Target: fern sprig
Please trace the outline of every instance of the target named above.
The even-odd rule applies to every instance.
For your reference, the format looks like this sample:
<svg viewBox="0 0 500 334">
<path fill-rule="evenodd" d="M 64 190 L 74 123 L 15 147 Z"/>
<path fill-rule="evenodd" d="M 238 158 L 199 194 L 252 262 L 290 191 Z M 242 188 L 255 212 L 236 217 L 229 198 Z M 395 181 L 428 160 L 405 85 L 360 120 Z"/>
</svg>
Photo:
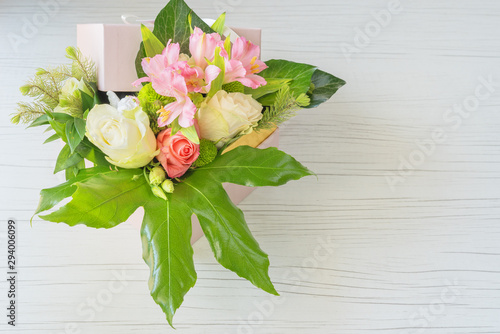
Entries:
<svg viewBox="0 0 500 334">
<path fill-rule="evenodd" d="M 279 90 L 276 94 L 275 101 L 273 105 L 265 109 L 261 120 L 255 130 L 265 129 L 269 129 L 279 125 L 295 116 L 297 111 L 309 105 L 310 101 L 309 97 L 305 94 L 302 94 L 295 98 L 290 91 L 290 87 L 286 85 Z"/>
<path fill-rule="evenodd" d="M 73 62 L 71 69 L 72 76 L 79 80 L 83 79 L 87 82 L 97 82 L 96 68 L 95 63 L 90 59 L 85 57 L 78 48 L 72 47 L 68 47 L 66 50 L 66 57 L 74 61 Z"/>
<path fill-rule="evenodd" d="M 11 118 L 11 122 L 15 124 L 23 123 L 26 124 L 31 122 L 43 115 L 46 114 L 47 110 L 51 111 L 48 106 L 41 102 L 37 101 L 32 103 L 19 102 L 17 107 L 18 113 Z"/>
</svg>

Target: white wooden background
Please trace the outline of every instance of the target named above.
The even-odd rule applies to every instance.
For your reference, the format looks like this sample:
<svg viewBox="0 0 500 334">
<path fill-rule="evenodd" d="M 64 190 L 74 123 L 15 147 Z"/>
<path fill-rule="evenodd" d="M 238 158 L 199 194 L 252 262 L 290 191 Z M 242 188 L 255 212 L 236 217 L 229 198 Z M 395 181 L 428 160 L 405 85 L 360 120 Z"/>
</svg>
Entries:
<svg viewBox="0 0 500 334">
<path fill-rule="evenodd" d="M 303 112 L 282 129 L 282 148 L 318 173 L 318 179 L 311 177 L 278 188 L 258 189 L 240 205 L 254 234 L 271 257 L 270 275 L 282 296 L 279 300 L 262 292 L 217 264 L 204 238 L 195 245 L 195 263 L 200 278 L 174 319 L 178 333 L 344 333 L 500 333 L 500 85 L 490 87 L 490 96 L 475 107 L 473 96 L 483 77 L 500 83 L 500 3 L 495 0 L 437 0 L 401 1 L 402 12 L 391 16 L 390 23 L 378 30 L 372 13 L 391 8 L 388 0 L 324 0 L 296 1 L 191 0 L 187 2 L 203 17 L 214 17 L 226 9 L 230 25 L 263 28 L 263 59 L 282 58 L 315 64 L 349 82 L 333 100 L 317 109 Z M 48 23 L 39 18 L 39 30 L 15 51 L 7 36 L 21 35 L 23 26 L 43 12 L 39 0 L 0 0 L 1 182 L 0 212 L 3 223 L 12 217 L 18 222 L 19 290 L 18 327 L 5 326 L 6 282 L 0 279 L 0 333 L 142 333 L 172 333 L 159 307 L 152 301 L 147 288 L 148 268 L 142 261 L 139 231 L 128 223 L 107 231 L 53 224 L 36 219 L 31 229 L 28 221 L 37 204 L 39 190 L 60 182 L 51 172 L 60 146 L 41 144 L 46 136 L 39 130 L 10 125 L 8 119 L 21 95 L 16 88 L 38 67 L 63 62 L 64 47 L 76 44 L 76 23 L 119 23 L 122 12 L 150 19 L 165 5 L 164 0 L 144 1 L 120 0 L 61 1 Z M 416 143 L 431 140 L 434 130 L 441 128 L 446 136 L 429 155 L 423 156 Z M 367 27 L 372 34 L 349 59 L 340 46 L 355 45 L 356 35 Z M 465 102 L 473 106 L 468 118 L 445 119 L 450 108 Z M 391 188 L 386 175 L 397 175 L 402 160 L 414 160 L 413 168 Z M 5 270 L 5 227 L 1 227 L 0 262 Z M 90 312 L 92 300 L 97 300 L 96 313 Z M 125 275 L 122 284 L 114 276 Z M 485 86 L 478 91 L 488 93 Z"/>
</svg>

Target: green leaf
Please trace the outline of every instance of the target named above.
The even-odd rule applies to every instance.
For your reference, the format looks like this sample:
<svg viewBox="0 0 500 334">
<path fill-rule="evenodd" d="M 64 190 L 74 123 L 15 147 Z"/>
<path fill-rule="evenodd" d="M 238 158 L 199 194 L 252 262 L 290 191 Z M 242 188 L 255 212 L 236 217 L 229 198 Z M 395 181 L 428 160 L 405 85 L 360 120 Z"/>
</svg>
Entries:
<svg viewBox="0 0 500 334">
<path fill-rule="evenodd" d="M 224 30 L 225 24 L 226 13 L 224 11 L 213 24 L 211 27 L 214 31 L 221 35 L 222 35 Z"/>
<path fill-rule="evenodd" d="M 199 144 L 200 143 L 199 139 L 198 134 L 194 125 L 193 126 L 186 128 L 181 128 L 180 130 L 185 137 L 195 144 Z"/>
<path fill-rule="evenodd" d="M 297 97 L 301 94 L 308 92 L 313 74 L 316 70 L 315 66 L 283 60 L 273 60 L 266 61 L 267 68 L 258 74 L 267 80 L 274 79 L 290 79 L 290 90 L 293 96 Z M 272 93 L 259 99 L 260 103 L 267 106 L 273 105 L 276 93 Z"/>
<path fill-rule="evenodd" d="M 93 144 L 85 137 L 80 144 L 76 149 L 76 152 L 86 159 L 90 161 L 99 166 L 112 166 L 106 159 L 104 154 Z"/>
<path fill-rule="evenodd" d="M 63 141 L 67 143 L 66 128 L 66 127 L 65 123 L 60 122 L 54 119 L 49 118 L 48 120 L 52 128 L 59 136 Z"/>
<path fill-rule="evenodd" d="M 192 232 L 191 227 L 191 218 L 192 212 L 183 203 L 173 199 L 169 194 L 170 200 L 166 201 L 150 195 L 151 200 L 145 204 L 145 213 L 141 231 L 143 250 L 143 259 L 150 268 L 149 286 L 153 299 L 159 304 L 166 315 L 171 327 L 174 314 L 183 302 L 184 296 L 195 283 L 197 277 L 193 260 L 193 251 L 190 242 Z"/>
<path fill-rule="evenodd" d="M 316 70 L 312 77 L 312 91 L 307 92 L 310 99 L 310 104 L 305 108 L 312 108 L 316 107 L 325 102 L 329 100 L 333 94 L 346 83 L 345 81 L 330 74 L 326 72 L 320 70 Z"/>
<path fill-rule="evenodd" d="M 84 119 L 80 118 L 75 118 L 74 121 L 75 127 L 78 134 L 82 139 L 85 137 L 86 127 L 86 122 Z"/>
<path fill-rule="evenodd" d="M 153 57 L 158 54 L 162 53 L 165 47 L 165 46 L 145 25 L 141 24 L 141 30 L 143 42 L 145 50 L 145 53 L 147 57 Z"/>
<path fill-rule="evenodd" d="M 171 124 L 171 134 L 172 136 L 176 134 L 176 133 L 182 129 L 183 128 L 179 125 L 178 120 L 178 118 L 176 118 Z"/>
<path fill-rule="evenodd" d="M 83 182 L 92 177 L 99 174 L 108 173 L 113 173 L 116 171 L 112 171 L 105 167 L 96 167 L 92 168 L 86 169 L 81 170 L 79 174 L 75 177 L 55 187 L 42 190 L 40 194 L 40 199 L 38 207 L 35 213 L 35 215 L 41 212 L 46 211 L 52 208 L 59 203 L 64 199 L 69 197 L 75 192 L 77 188 L 75 183 L 79 182 Z"/>
<path fill-rule="evenodd" d="M 230 35 L 228 35 L 225 40 L 224 43 L 224 49 L 225 49 L 228 56 L 228 59 L 231 59 L 232 46 L 231 41 Z"/>
<path fill-rule="evenodd" d="M 28 127 L 28 128 L 40 126 L 44 125 L 49 124 L 49 120 L 47 115 L 41 115 L 41 116 L 34 120 Z"/>
<path fill-rule="evenodd" d="M 85 169 L 85 162 L 82 158 L 76 165 L 70 167 L 65 170 L 65 175 L 66 181 L 67 181 L 75 177 L 79 174 L 80 170 Z"/>
<path fill-rule="evenodd" d="M 66 123 L 66 128 L 65 132 L 67 139 L 68 144 L 70 147 L 71 153 L 73 153 L 84 137 L 84 133 L 80 134 L 81 133 L 77 131 L 74 121 L 70 121 Z"/>
<path fill-rule="evenodd" d="M 222 70 L 221 71 L 215 80 L 213 80 L 211 84 L 211 88 L 207 96 L 209 98 L 213 97 L 216 93 L 222 89 L 225 73 L 225 62 L 224 58 L 220 55 L 221 49 L 220 47 L 216 47 L 214 60 L 212 64 L 220 68 Z"/>
<path fill-rule="evenodd" d="M 45 140 L 43 144 L 45 144 L 56 140 L 60 138 L 58 134 L 56 134 L 58 133 L 54 134 Z"/>
<path fill-rule="evenodd" d="M 253 98 L 257 100 L 263 96 L 279 91 L 283 86 L 288 84 L 292 80 L 290 79 L 281 79 L 269 78 L 271 79 L 267 79 L 267 84 L 263 86 L 261 86 L 255 89 L 252 89 L 248 87 L 245 87 L 245 94 L 251 94 Z"/>
<path fill-rule="evenodd" d="M 57 159 L 55 168 L 54 173 L 55 174 L 79 163 L 83 158 L 84 157 L 80 156 L 77 152 L 72 153 L 70 148 L 68 144 L 66 144 L 61 151 Z"/>
<path fill-rule="evenodd" d="M 183 0 L 170 0 L 166 6 L 159 13 L 155 20 L 153 34 L 157 37 L 159 41 L 165 44 L 170 40 L 174 43 L 179 43 L 181 53 L 189 54 L 189 39 L 192 27 L 189 22 L 188 16 L 191 14 L 191 21 L 193 26 L 198 28 L 207 33 L 213 33 L 214 31 L 197 15 L 190 8 Z M 143 42 L 142 42 L 135 62 L 137 73 L 139 78 L 145 77 L 146 75 L 142 69 L 141 62 L 146 55 Z"/>
<path fill-rule="evenodd" d="M 150 187 L 144 178 L 142 169 L 122 169 L 107 173 L 101 173 L 93 176 L 88 179 L 74 183 L 78 189 L 72 194 L 72 200 L 58 210 L 49 214 L 40 217 L 45 220 L 60 223 L 65 223 L 71 226 L 83 224 L 89 227 L 98 228 L 111 228 L 127 220 L 130 215 L 135 212 L 138 207 L 143 206 L 146 201 L 151 195 Z"/>
<path fill-rule="evenodd" d="M 62 113 L 52 113 L 52 115 L 51 117 L 55 120 L 62 123 L 65 123 L 69 121 L 73 120 L 74 117 L 68 114 Z"/>
<path fill-rule="evenodd" d="M 95 103 L 97 95 L 96 93 L 95 95 L 94 93 L 95 97 L 93 97 L 84 92 L 85 91 L 80 90 L 82 101 L 82 110 L 84 113 L 88 110 L 90 110 L 94 107 L 96 103 Z"/>
<path fill-rule="evenodd" d="M 270 186 L 277 186 L 282 185 L 292 180 L 297 180 L 305 176 L 315 175 L 291 156 L 273 147 L 261 150 L 247 146 L 240 146 L 218 157 L 211 163 L 196 170 L 196 174 L 208 179 L 215 178 L 219 183 L 227 182 L 251 187 Z"/>
</svg>

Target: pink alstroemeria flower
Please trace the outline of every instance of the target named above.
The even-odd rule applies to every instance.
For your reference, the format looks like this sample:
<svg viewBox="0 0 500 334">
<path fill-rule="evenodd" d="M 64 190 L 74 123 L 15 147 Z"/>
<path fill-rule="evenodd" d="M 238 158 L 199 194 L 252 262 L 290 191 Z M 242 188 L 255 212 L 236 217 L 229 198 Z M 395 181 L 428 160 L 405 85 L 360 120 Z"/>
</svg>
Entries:
<svg viewBox="0 0 500 334">
<path fill-rule="evenodd" d="M 208 67 L 207 59 L 213 62 L 215 55 L 215 49 L 219 47 L 223 48 L 223 42 L 220 35 L 216 33 L 208 34 L 204 33 L 199 27 L 195 27 L 194 31 L 190 38 L 189 48 L 194 64 L 204 70 Z"/>
<path fill-rule="evenodd" d="M 263 77 L 256 75 L 268 67 L 267 65 L 259 59 L 260 51 L 260 47 L 248 41 L 243 37 L 238 37 L 234 43 L 231 50 L 231 60 L 225 59 L 225 63 L 226 67 L 224 83 L 238 81 L 245 86 L 255 89 L 268 83 L 266 81 Z"/>
<path fill-rule="evenodd" d="M 216 66 L 212 65 L 207 66 L 204 70 L 197 66 L 191 67 L 186 63 L 186 64 L 180 67 L 180 73 L 185 79 L 187 87 L 189 92 L 206 93 L 210 90 L 211 85 L 212 81 L 216 79 L 221 71 L 221 69 Z"/>
<path fill-rule="evenodd" d="M 160 73 L 169 67 L 173 66 L 178 68 L 180 62 L 179 61 L 180 47 L 178 43 L 172 43 L 171 43 L 170 39 L 162 53 L 155 56 L 151 58 L 149 57 L 143 58 L 141 62 L 142 67 L 147 76 L 139 79 L 133 82 L 132 85 L 137 86 L 144 82 L 152 82 L 152 79 L 159 77 Z"/>
<path fill-rule="evenodd" d="M 152 84 L 155 91 L 161 95 L 175 97 L 176 101 L 165 106 L 159 110 L 160 115 L 158 119 L 158 123 L 160 127 L 168 125 L 174 121 L 178 117 L 179 125 L 183 127 L 191 127 L 194 123 L 194 116 L 197 110 L 196 107 L 188 95 L 188 88 L 184 77 L 175 70 L 171 70 L 167 69 L 161 72 L 159 78 L 153 78 Z"/>
</svg>

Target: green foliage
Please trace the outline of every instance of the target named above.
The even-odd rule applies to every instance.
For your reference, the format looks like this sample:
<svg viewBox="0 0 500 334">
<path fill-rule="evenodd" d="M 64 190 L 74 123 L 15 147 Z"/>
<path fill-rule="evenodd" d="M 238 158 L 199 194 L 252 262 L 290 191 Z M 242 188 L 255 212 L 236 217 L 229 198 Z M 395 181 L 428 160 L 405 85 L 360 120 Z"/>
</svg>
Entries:
<svg viewBox="0 0 500 334">
<path fill-rule="evenodd" d="M 191 34 L 192 26 L 197 27 L 207 33 L 213 33 L 214 31 L 195 13 L 189 7 L 184 0 L 170 0 L 166 6 L 160 11 L 155 20 L 153 33 L 161 43 L 166 44 L 170 39 L 174 43 L 179 43 L 181 53 L 189 54 L 189 38 Z M 141 62 L 146 55 L 143 42 L 141 43 L 139 51 L 135 61 L 137 73 L 139 78 L 145 77 L 146 75 L 142 69 Z M 190 23 L 189 17 L 191 17 L 191 21 Z"/>
<path fill-rule="evenodd" d="M 299 96 L 308 92 L 313 74 L 317 68 L 311 65 L 282 60 L 270 60 L 265 63 L 269 67 L 258 74 L 267 80 L 270 81 L 278 79 L 286 79 L 290 80 L 289 83 L 290 91 L 293 96 Z M 265 106 L 270 106 L 274 105 L 277 92 L 262 96 L 258 101 Z"/>
<path fill-rule="evenodd" d="M 145 205 L 145 213 L 141 230 L 141 234 L 143 249 L 143 258 L 150 269 L 149 289 L 153 298 L 161 307 L 172 327 L 173 316 L 182 303 L 185 295 L 194 285 L 197 277 L 193 259 L 193 251 L 190 241 L 192 232 L 191 227 L 191 218 L 192 212 L 183 202 L 176 200 L 176 196 L 168 195 L 170 199 L 166 201 L 156 197 L 150 196 L 150 200 Z"/>
<path fill-rule="evenodd" d="M 222 85 L 222 90 L 226 91 L 228 93 L 232 93 L 236 92 L 241 93 L 245 93 L 245 86 L 239 82 L 237 81 L 233 81 L 235 82 L 232 82 Z"/>
<path fill-rule="evenodd" d="M 72 200 L 68 203 L 56 211 L 40 217 L 48 221 L 61 223 L 65 223 L 71 226 L 82 224 L 96 228 L 111 228 L 127 220 L 130 215 L 139 207 L 144 205 L 146 201 L 151 195 L 150 187 L 143 175 L 142 169 L 120 169 L 96 174 L 88 178 L 72 183 L 77 188 L 72 195 Z M 65 190 L 64 195 L 70 192 L 70 190 Z"/>
<path fill-rule="evenodd" d="M 310 102 L 309 98 L 304 92 L 297 97 L 294 97 L 289 86 L 284 86 L 276 93 L 273 105 L 265 108 L 262 119 L 260 120 L 256 130 L 274 128 L 272 127 L 278 126 L 284 122 L 295 116 L 297 111 L 308 106 Z"/>
<path fill-rule="evenodd" d="M 63 65 L 55 67 L 50 67 L 46 69 L 39 68 L 33 77 L 27 81 L 28 82 L 19 89 L 24 96 L 32 97 L 34 101 L 30 103 L 22 102 L 18 103 L 17 112 L 11 119 L 14 124 L 22 123 L 26 124 L 32 122 L 37 118 L 52 111 L 59 105 L 64 111 L 73 116 L 82 117 L 82 101 L 76 97 L 70 96 L 61 99 L 61 90 L 66 80 L 73 77 L 79 80 L 83 78 L 88 84 L 96 82 L 96 69 L 94 63 L 89 59 L 83 57 L 79 49 L 72 47 L 66 48 L 67 57 L 73 61 L 71 65 Z"/>
<path fill-rule="evenodd" d="M 92 83 L 97 82 L 97 73 L 95 64 L 90 58 L 86 58 L 81 52 L 78 48 L 72 47 L 67 47 L 66 50 L 66 57 L 72 60 L 71 75 L 78 80 L 84 79 L 84 81 L 88 83 Z"/>
<path fill-rule="evenodd" d="M 215 143 L 209 140 L 205 139 L 201 139 L 200 142 L 199 152 L 200 152 L 198 159 L 193 163 L 192 167 L 201 167 L 206 165 L 213 161 L 216 157 L 218 152 Z"/>
<path fill-rule="evenodd" d="M 267 79 L 267 84 L 263 86 L 261 86 L 255 89 L 252 89 L 248 87 L 244 87 L 244 93 L 247 94 L 251 94 L 254 99 L 258 99 L 266 95 L 274 93 L 278 91 L 285 86 L 286 86 L 290 83 L 291 79 L 284 79 L 271 78 Z"/>
<path fill-rule="evenodd" d="M 311 85 L 310 89 L 307 94 L 310 98 L 311 102 L 306 108 L 312 108 L 316 107 L 325 102 L 329 100 L 333 94 L 346 83 L 345 81 L 330 74 L 320 70 L 316 70 L 313 75 L 311 81 Z"/>
<path fill-rule="evenodd" d="M 83 129 L 79 128 L 77 131 L 76 123 L 76 119 L 80 119 L 75 117 L 75 121 L 70 121 L 66 122 L 66 127 L 65 132 L 68 144 L 72 153 L 74 152 L 76 148 L 80 143 L 83 139 L 85 135 L 85 123 L 83 123 Z"/>
<path fill-rule="evenodd" d="M 263 252 L 247 226 L 242 211 L 233 204 L 222 187 L 223 181 L 249 186 L 279 186 L 291 180 L 296 180 L 312 173 L 290 156 L 274 148 L 264 150 L 256 149 L 246 146 L 241 146 L 225 154 L 220 155 L 211 163 L 194 171 L 176 185 L 174 194 L 167 194 L 168 201 L 158 200 L 153 208 L 144 207 L 147 213 L 143 222 L 143 239 L 144 259 L 151 269 L 150 286 L 152 297 L 163 309 L 170 324 L 173 316 L 182 301 L 184 295 L 194 284 L 196 278 L 191 268 L 191 250 L 188 245 L 191 234 L 191 214 L 196 214 L 218 262 L 226 268 L 247 279 L 256 286 L 272 294 L 277 294 L 268 275 L 269 260 L 267 254 Z M 180 287 L 178 282 L 185 282 Z"/>
<path fill-rule="evenodd" d="M 41 212 L 49 210 L 52 208 L 64 199 L 70 197 L 77 189 L 76 182 L 84 182 L 90 178 L 100 174 L 109 173 L 114 173 L 109 168 L 103 167 L 93 167 L 95 168 L 83 169 L 78 175 L 78 176 L 69 180 L 64 183 L 52 188 L 43 189 L 40 194 L 40 201 L 37 209 L 35 215 Z"/>
<path fill-rule="evenodd" d="M 252 235 L 245 221 L 243 213 L 231 201 L 221 185 L 226 182 L 249 186 L 277 186 L 313 174 L 289 155 L 274 148 L 262 150 L 245 146 L 241 146 L 218 157 L 210 163 L 191 172 L 176 186 L 174 194 L 165 194 L 167 201 L 155 197 L 142 169 L 123 169 L 111 170 L 105 166 L 82 170 L 73 178 L 57 187 L 42 190 L 40 202 L 36 214 L 52 209 L 65 198 L 72 197 L 71 201 L 53 212 L 39 217 L 52 222 L 63 222 L 71 226 L 82 224 L 95 228 L 111 228 L 126 220 L 140 206 L 146 208 L 141 232 L 144 259 L 150 268 L 149 287 L 153 298 L 162 308 L 170 324 L 186 293 L 195 284 L 196 278 L 193 261 L 193 252 L 190 244 L 192 213 L 196 214 L 218 262 L 241 277 L 246 278 L 256 286 L 272 294 L 277 294 L 268 274 L 269 260 Z"/>
<path fill-rule="evenodd" d="M 17 124 L 22 123 L 27 124 L 36 120 L 45 115 L 47 111 L 52 111 L 49 107 L 42 102 L 38 101 L 31 103 L 19 102 L 17 108 L 18 112 L 12 116 L 11 121 L 12 123 Z"/>
<path fill-rule="evenodd" d="M 82 156 L 76 152 L 72 152 L 69 145 L 67 143 L 60 152 L 57 159 L 54 174 L 76 165 L 81 161 L 84 160 Z"/>
</svg>

